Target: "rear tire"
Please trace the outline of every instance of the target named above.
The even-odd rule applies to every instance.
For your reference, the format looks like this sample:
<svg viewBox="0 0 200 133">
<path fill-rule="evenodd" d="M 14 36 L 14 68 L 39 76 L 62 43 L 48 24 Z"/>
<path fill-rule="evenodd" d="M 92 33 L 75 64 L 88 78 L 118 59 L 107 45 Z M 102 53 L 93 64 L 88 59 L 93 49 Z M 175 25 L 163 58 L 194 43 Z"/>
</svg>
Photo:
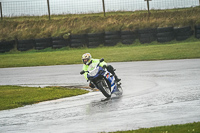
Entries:
<svg viewBox="0 0 200 133">
<path fill-rule="evenodd" d="M 111 92 L 109 86 L 106 81 L 107 80 L 103 79 L 98 83 L 97 84 L 98 89 L 102 92 L 105 97 L 110 98 L 111 96 Z"/>
<path fill-rule="evenodd" d="M 118 91 L 116 94 L 118 95 L 122 95 L 123 94 L 123 90 L 121 86 L 122 85 L 117 85 Z"/>
</svg>

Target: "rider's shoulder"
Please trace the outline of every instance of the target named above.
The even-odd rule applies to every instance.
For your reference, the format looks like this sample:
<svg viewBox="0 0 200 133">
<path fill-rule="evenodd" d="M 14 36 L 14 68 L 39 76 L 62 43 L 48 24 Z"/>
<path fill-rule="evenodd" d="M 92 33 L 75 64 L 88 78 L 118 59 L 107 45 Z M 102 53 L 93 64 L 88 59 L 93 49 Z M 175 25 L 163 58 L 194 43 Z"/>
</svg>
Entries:
<svg viewBox="0 0 200 133">
<path fill-rule="evenodd" d="M 98 62 L 100 60 L 98 59 L 92 59 L 94 58 L 90 59 L 94 62 Z"/>
</svg>

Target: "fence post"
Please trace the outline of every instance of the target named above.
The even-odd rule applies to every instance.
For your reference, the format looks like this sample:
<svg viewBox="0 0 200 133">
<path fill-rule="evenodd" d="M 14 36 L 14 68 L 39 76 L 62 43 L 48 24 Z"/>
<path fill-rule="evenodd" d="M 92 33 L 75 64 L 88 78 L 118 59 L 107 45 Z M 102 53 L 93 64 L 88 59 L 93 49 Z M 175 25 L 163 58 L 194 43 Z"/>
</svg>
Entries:
<svg viewBox="0 0 200 133">
<path fill-rule="evenodd" d="M 144 0 L 147 1 L 148 14 L 148 21 L 150 18 L 150 13 L 151 15 L 149 5 L 149 1 L 152 1 L 150 0 Z"/>
<path fill-rule="evenodd" d="M 149 5 L 149 0 L 146 0 L 147 2 L 148 13 L 150 14 Z"/>
<path fill-rule="evenodd" d="M 104 0 L 102 0 L 103 9 L 104 15 L 105 18 L 105 5 Z"/>
<path fill-rule="evenodd" d="M 1 20 L 3 20 L 3 16 L 2 13 L 3 15 L 2 10 L 2 5 L 0 1 L 0 6 L 1 16 Z"/>
<path fill-rule="evenodd" d="M 49 19 L 50 21 L 50 11 L 49 0 L 47 0 L 48 11 Z"/>
</svg>

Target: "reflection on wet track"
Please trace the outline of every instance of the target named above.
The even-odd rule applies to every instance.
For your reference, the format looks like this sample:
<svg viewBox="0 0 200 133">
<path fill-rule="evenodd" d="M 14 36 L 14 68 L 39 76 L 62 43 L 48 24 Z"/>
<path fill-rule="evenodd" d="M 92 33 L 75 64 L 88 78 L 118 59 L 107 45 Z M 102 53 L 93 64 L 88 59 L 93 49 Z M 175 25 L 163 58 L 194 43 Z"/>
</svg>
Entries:
<svg viewBox="0 0 200 133">
<path fill-rule="evenodd" d="M 116 131 L 121 130 L 129 130 L 141 128 L 175 124 L 180 124 L 200 121 L 200 59 L 192 59 L 188 60 L 149 61 L 135 62 L 111 63 L 117 70 L 118 75 L 122 80 L 122 86 L 124 91 L 123 96 L 120 97 L 113 95 L 111 99 L 107 99 L 99 92 L 91 92 L 87 94 L 74 97 L 48 101 L 15 109 L 0 111 L 0 132 L 5 133 L 13 133 L 17 132 L 24 133 L 36 133 L 40 132 L 45 133 L 52 133 L 56 132 L 63 133 L 83 132 L 87 133 Z M 17 68 L 4 68 L 0 69 L 0 85 L 17 85 L 40 86 L 53 85 L 72 86 L 76 85 L 83 86 L 87 86 L 87 82 L 85 80 L 79 73 L 83 65 L 61 65 L 59 66 L 31 67 Z"/>
</svg>

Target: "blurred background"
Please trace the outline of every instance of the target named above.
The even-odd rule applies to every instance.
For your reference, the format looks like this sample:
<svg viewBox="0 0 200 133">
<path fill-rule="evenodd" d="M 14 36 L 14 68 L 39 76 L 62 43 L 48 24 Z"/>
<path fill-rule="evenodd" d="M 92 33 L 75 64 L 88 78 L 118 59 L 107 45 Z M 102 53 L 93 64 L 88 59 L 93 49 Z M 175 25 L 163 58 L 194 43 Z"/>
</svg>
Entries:
<svg viewBox="0 0 200 133">
<path fill-rule="evenodd" d="M 150 10 L 156 9 L 177 9 L 191 7 L 199 6 L 200 2 L 200 0 L 33 0 L 0 0 L 1 11 L 1 15 L 4 17 L 28 16 L 36 16 L 49 15 L 49 14 L 53 15 L 68 14 L 80 14 L 97 13 L 101 13 L 104 11 L 103 8 L 104 6 L 105 12 L 126 11 L 148 10 L 148 4 Z"/>
</svg>

